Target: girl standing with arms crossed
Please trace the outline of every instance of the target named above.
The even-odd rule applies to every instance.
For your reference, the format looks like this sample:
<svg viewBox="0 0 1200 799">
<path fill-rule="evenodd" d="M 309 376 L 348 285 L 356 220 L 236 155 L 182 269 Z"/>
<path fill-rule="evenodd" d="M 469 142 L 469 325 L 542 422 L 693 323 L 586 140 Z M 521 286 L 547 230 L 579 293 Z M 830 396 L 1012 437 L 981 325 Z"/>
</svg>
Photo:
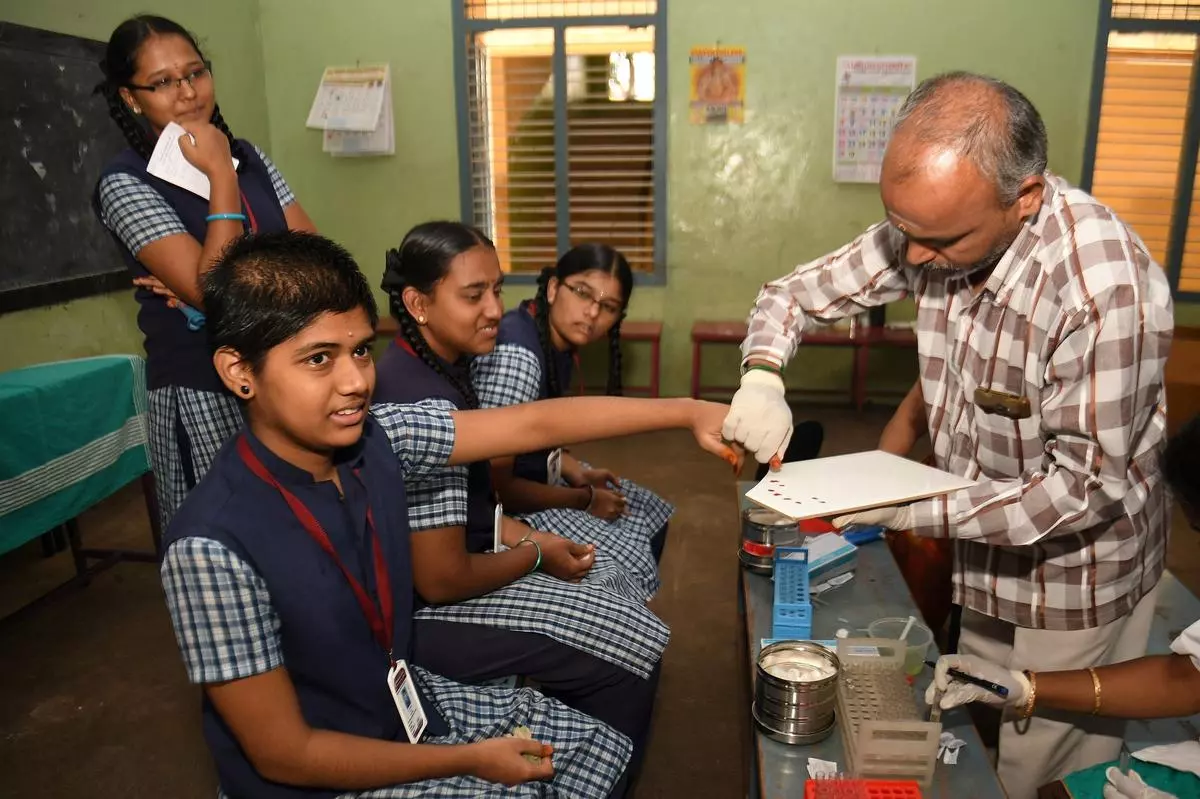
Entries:
<svg viewBox="0 0 1200 799">
<path fill-rule="evenodd" d="M 459 471 L 444 470 L 408 485 L 414 579 L 422 606 L 414 620 L 415 651 L 422 663 L 452 679 L 473 683 L 514 674 L 534 679 L 543 692 L 614 727 L 634 742 L 630 773 L 638 771 L 652 710 L 668 629 L 645 605 L 642 591 L 611 557 L 593 547 L 535 529 L 501 514 L 495 502 L 488 461 L 480 460 Z M 504 308 L 500 298 L 503 276 L 493 245 L 480 230 L 455 222 L 428 222 L 410 230 L 398 248 L 387 253 L 383 284 L 401 331 L 378 362 L 374 400 L 464 411 L 480 407 L 469 377 L 469 358 L 491 352 Z M 489 554 L 497 534 L 509 550 Z"/>
<path fill-rule="evenodd" d="M 237 401 L 224 390 L 212 364 L 206 335 L 202 330 L 200 279 L 231 240 L 247 231 L 316 230 L 273 163 L 256 146 L 232 136 L 217 106 L 212 67 L 189 32 L 173 20 L 143 14 L 125 21 L 112 32 L 101 68 L 106 79 L 97 88 L 130 146 L 107 164 L 93 198 L 97 214 L 116 239 L 137 284 L 138 322 L 145 339 L 149 396 L 150 450 L 163 529 L 186 495 L 207 470 L 218 449 L 243 423 Z M 162 130 L 174 121 L 189 133 L 177 141 L 184 157 L 207 177 L 211 191 L 207 199 L 148 174 L 147 165 Z"/>
<path fill-rule="evenodd" d="M 616 250 L 604 244 L 583 244 L 572 249 L 539 276 L 537 297 L 507 313 L 500 322 L 495 350 L 473 362 L 473 383 L 482 407 L 498 407 L 562 396 L 569 392 L 577 349 L 605 337 L 609 344 L 608 394 L 621 393 L 620 327 L 633 286 L 632 272 L 626 259 Z M 649 597 L 659 586 L 657 562 L 661 556 L 673 507 L 651 492 L 602 469 L 594 469 L 556 448 L 527 455 L 493 461 L 493 475 L 502 504 L 533 528 L 554 531 L 577 542 L 594 543 L 599 550 L 609 553 L 640 582 Z"/>
</svg>

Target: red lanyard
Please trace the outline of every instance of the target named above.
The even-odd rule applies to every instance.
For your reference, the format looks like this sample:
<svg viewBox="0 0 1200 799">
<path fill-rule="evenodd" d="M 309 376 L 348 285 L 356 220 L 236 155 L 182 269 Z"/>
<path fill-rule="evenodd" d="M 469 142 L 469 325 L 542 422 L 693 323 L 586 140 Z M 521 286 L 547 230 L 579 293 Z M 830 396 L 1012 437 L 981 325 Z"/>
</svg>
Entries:
<svg viewBox="0 0 1200 799">
<path fill-rule="evenodd" d="M 248 225 L 251 233 L 258 233 L 258 226 L 256 218 L 244 193 L 239 187 L 239 194 L 245 211 L 247 216 Z"/>
<path fill-rule="evenodd" d="M 278 490 L 310 537 L 329 555 L 341 570 L 354 593 L 375 639 L 387 654 L 391 663 L 395 663 L 392 647 L 394 611 L 389 576 L 369 505 L 367 511 L 368 533 L 372 540 L 375 578 L 381 608 L 377 608 L 361 584 L 350 572 L 334 548 L 328 536 L 318 521 L 299 498 L 286 489 L 270 472 L 253 451 L 243 434 L 237 442 L 238 452 L 243 461 L 254 474 Z"/>
<path fill-rule="evenodd" d="M 395 339 L 396 345 L 403 350 L 414 357 L 418 357 L 411 344 L 401 335 L 397 335 Z"/>
</svg>

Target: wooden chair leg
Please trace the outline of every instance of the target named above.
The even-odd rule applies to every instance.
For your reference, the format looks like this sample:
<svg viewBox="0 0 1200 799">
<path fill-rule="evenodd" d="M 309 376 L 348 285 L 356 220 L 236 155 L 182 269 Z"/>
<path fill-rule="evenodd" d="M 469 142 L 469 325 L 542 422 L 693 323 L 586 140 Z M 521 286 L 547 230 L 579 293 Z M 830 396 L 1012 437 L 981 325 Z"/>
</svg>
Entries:
<svg viewBox="0 0 1200 799">
<path fill-rule="evenodd" d="M 657 399 L 660 395 L 660 366 L 661 362 L 660 339 L 655 339 L 651 341 L 651 353 L 650 396 Z"/>
<path fill-rule="evenodd" d="M 697 340 L 693 340 L 693 351 L 691 377 L 691 397 L 698 400 L 700 396 L 701 360 L 701 342 Z"/>
</svg>

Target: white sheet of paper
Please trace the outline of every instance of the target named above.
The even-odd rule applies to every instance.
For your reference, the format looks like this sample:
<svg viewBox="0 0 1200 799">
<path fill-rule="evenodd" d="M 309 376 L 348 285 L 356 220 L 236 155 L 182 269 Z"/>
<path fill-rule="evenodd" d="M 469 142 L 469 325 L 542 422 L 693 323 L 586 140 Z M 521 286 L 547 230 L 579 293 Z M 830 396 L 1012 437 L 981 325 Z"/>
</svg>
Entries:
<svg viewBox="0 0 1200 799">
<path fill-rule="evenodd" d="M 807 763 L 807 769 L 810 779 L 828 779 L 836 777 L 838 773 L 838 765 L 836 761 L 829 761 L 813 757 L 809 757 Z"/>
<path fill-rule="evenodd" d="M 924 498 L 953 492 L 974 485 L 971 481 L 901 457 L 877 450 L 783 464 L 780 470 L 769 474 L 745 495 L 748 500 L 796 520 L 832 516 L 865 509 L 905 503 Z"/>
<path fill-rule="evenodd" d="M 1169 767 L 1178 771 L 1187 772 L 1200 776 L 1200 742 L 1194 741 L 1187 741 L 1182 743 L 1150 746 L 1133 753 L 1133 757 L 1148 763 L 1153 763 Z"/>
<path fill-rule="evenodd" d="M 172 121 L 162 130 L 148 163 L 147 171 L 152 175 L 206 199 L 210 199 L 211 187 L 206 175 L 186 160 L 177 142 L 181 136 L 188 135 L 185 129 Z M 239 164 L 236 158 L 232 160 L 235 170 Z"/>
</svg>

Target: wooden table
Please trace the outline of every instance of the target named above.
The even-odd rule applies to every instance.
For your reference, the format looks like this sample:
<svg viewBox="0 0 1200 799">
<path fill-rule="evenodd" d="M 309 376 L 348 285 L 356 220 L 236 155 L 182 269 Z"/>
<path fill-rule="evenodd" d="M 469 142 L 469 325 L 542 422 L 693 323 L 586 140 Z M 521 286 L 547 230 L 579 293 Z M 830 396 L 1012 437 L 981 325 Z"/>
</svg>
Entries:
<svg viewBox="0 0 1200 799">
<path fill-rule="evenodd" d="M 871 348 L 916 349 L 917 343 L 916 336 L 912 329 L 862 326 L 857 328 L 824 327 L 808 331 L 801 337 L 800 348 L 811 346 L 846 348 L 852 350 L 852 364 L 850 398 L 856 410 L 861 411 L 866 403 L 869 356 Z M 729 395 L 737 389 L 736 385 L 705 384 L 702 379 L 702 347 L 710 344 L 739 346 L 747 335 L 747 326 L 744 322 L 700 320 L 694 323 L 691 332 L 692 347 L 691 396 L 696 399 L 711 394 Z M 788 394 L 843 394 L 840 390 L 793 387 L 788 388 Z"/>
<path fill-rule="evenodd" d="M 886 543 L 879 541 L 860 547 L 855 577 L 848 583 L 823 594 L 814 609 L 813 638 L 834 639 L 837 628 L 859 629 L 880 617 L 920 615 Z M 778 799 L 803 796 L 809 756 L 837 762 L 842 769 L 847 766 L 839 730 L 820 743 L 809 746 L 791 746 L 774 741 L 753 730 L 754 761 L 751 770 L 751 797 Z M 981 741 L 965 710 L 961 708 L 943 713 L 943 728 L 967 743 L 954 767 L 938 762 L 932 786 L 922 792 L 925 797 L 941 799 L 1004 799 L 1004 794 Z M 739 605 L 744 615 L 751 680 L 763 638 L 771 637 L 773 587 L 770 578 L 740 570 Z M 932 673 L 927 668 L 913 685 L 919 707 L 924 707 L 924 693 Z M 747 505 L 744 494 L 755 483 L 742 481 L 738 487 L 740 508 Z M 929 659 L 937 659 L 936 647 L 930 647 Z"/>
</svg>

